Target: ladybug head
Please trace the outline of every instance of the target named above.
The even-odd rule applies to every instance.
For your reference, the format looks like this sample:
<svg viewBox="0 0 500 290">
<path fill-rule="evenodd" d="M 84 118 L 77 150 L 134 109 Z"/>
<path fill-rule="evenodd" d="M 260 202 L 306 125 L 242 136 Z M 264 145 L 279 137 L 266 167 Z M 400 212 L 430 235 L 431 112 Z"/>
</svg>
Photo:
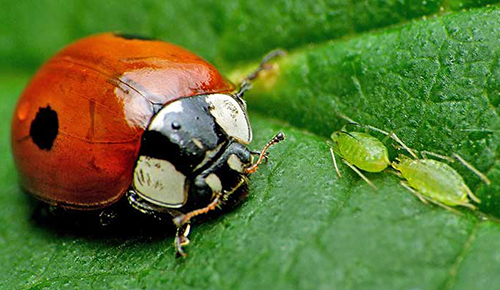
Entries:
<svg viewBox="0 0 500 290">
<path fill-rule="evenodd" d="M 194 207 L 198 204 L 204 204 L 211 199 L 214 193 L 231 190 L 244 179 L 246 174 L 244 169 L 250 165 L 251 154 L 243 144 L 250 142 L 252 135 L 245 108 L 230 95 L 220 94 L 212 94 L 179 99 L 164 106 L 153 118 L 143 135 L 138 159 L 134 173 L 133 186 L 136 192 L 145 199 L 155 204 L 171 208 Z"/>
</svg>

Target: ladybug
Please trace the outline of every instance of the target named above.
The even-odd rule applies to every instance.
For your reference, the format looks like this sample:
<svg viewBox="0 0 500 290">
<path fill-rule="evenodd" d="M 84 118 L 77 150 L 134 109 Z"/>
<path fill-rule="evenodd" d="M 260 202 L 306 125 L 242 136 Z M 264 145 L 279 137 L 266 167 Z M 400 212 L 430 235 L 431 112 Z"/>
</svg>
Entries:
<svg viewBox="0 0 500 290">
<path fill-rule="evenodd" d="M 81 39 L 60 51 L 37 72 L 20 97 L 13 116 L 11 140 L 14 160 L 22 188 L 49 205 L 79 211 L 103 210 L 125 198 L 129 206 L 145 214 L 167 217 L 177 228 L 175 243 L 177 254 L 185 256 L 182 246 L 187 245 L 191 219 L 219 208 L 229 208 L 240 202 L 248 193 L 248 175 L 254 172 L 267 155 L 267 148 L 285 139 L 280 131 L 259 153 L 246 148 L 253 138 L 245 103 L 242 96 L 258 73 L 268 67 L 267 60 L 282 53 L 276 52 L 269 54 L 254 73 L 248 76 L 239 88 L 228 81 L 210 64 L 194 54 L 180 47 L 161 41 L 121 34 L 106 33 Z M 253 163 L 253 155 L 260 157 Z"/>
</svg>

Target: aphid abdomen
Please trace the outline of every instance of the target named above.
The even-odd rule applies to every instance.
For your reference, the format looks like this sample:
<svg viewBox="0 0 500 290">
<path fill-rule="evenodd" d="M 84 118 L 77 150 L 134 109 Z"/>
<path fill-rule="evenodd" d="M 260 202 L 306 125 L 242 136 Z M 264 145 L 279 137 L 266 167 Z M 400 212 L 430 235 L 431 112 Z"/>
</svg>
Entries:
<svg viewBox="0 0 500 290">
<path fill-rule="evenodd" d="M 362 170 L 370 172 L 379 172 L 385 169 L 390 163 L 388 157 L 388 152 L 386 146 L 378 139 L 368 134 L 360 132 L 351 132 L 349 133 L 345 133 L 338 135 L 338 148 L 342 157 L 349 162 Z"/>
<path fill-rule="evenodd" d="M 447 205 L 462 205 L 468 203 L 467 194 L 467 186 L 460 175 L 452 168 L 445 163 L 430 159 L 424 159 L 414 160 L 407 158 L 401 158 L 401 161 L 395 165 L 395 169 L 401 172 L 402 176 L 407 180 L 408 184 L 422 194 Z"/>
</svg>

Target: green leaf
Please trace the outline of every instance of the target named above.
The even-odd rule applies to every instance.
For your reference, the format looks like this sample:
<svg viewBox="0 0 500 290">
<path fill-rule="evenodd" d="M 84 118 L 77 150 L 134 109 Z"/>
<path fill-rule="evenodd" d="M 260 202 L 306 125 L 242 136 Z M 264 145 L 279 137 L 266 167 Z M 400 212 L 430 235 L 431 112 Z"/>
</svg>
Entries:
<svg viewBox="0 0 500 290">
<path fill-rule="evenodd" d="M 29 78 L 27 74 L 0 74 L 0 111 L 6 118 L 0 125 L 0 135 L 4 137 L 0 153 L 5 161 L 0 170 L 0 246 L 0 289 L 77 288 L 226 289 L 494 289 L 500 285 L 499 271 L 500 225 L 464 210 L 461 216 L 421 202 L 399 184 L 399 178 L 390 174 L 367 174 L 380 190 L 375 191 L 348 168 L 342 167 L 343 178 L 336 177 L 326 142 L 330 133 L 342 126 L 334 112 L 341 112 L 363 123 L 394 131 L 411 147 L 443 153 L 458 152 L 492 179 L 494 185 L 486 187 L 468 171 L 455 166 L 483 201 L 481 211 L 498 216 L 500 173 L 498 166 L 500 124 L 498 117 L 500 74 L 500 10 L 496 7 L 450 13 L 463 7 L 483 6 L 485 1 L 445 1 L 427 1 L 423 7 L 416 1 L 381 1 L 374 4 L 334 2 L 258 3 L 209 1 L 168 4 L 158 1 L 125 3 L 117 0 L 105 8 L 98 2 L 45 1 L 33 10 L 32 3 L 2 3 L 11 30 L 2 25 L 0 56 L 7 61 L 0 66 L 4 71 L 19 66 L 31 69 L 64 43 L 83 34 L 114 30 L 149 34 L 181 43 L 228 68 L 233 61 L 258 60 L 259 56 L 277 46 L 290 48 L 289 55 L 280 60 L 277 69 L 263 76 L 247 96 L 255 135 L 252 149 L 259 149 L 279 130 L 286 131 L 287 140 L 272 149 L 269 161 L 251 178 L 250 198 L 232 213 L 193 227 L 188 259 L 174 259 L 173 236 L 123 235 L 100 236 L 87 231 L 45 226 L 33 216 L 33 201 L 19 189 L 8 143 L 9 121 L 16 99 Z M 232 75 L 236 81 L 249 68 L 241 66 Z"/>
<path fill-rule="evenodd" d="M 24 0 L 15 1 L 0 0 L 1 7 L 0 16 L 0 56 L 7 67 L 32 69 L 44 61 L 59 49 L 71 41 L 86 35 L 107 31 L 119 31 L 156 37 L 179 44 L 228 69 L 232 68 L 237 61 L 256 60 L 273 48 L 280 47 L 288 49 L 304 46 L 313 43 L 319 43 L 421 18 L 464 8 L 482 6 L 500 1 L 496 0 L 410 0 L 406 1 L 390 0 L 375 0 L 370 2 L 337 0 L 317 1 L 294 0 L 290 1 L 248 1 L 244 0 L 224 1 L 213 0 L 172 2 L 159 0 L 136 1 L 132 0 L 109 1 L 104 5 L 100 0 L 73 1 L 57 0 L 30 1 Z"/>
<path fill-rule="evenodd" d="M 483 201 L 478 207 L 483 211 L 500 217 L 500 184 L 498 180 L 500 167 L 498 162 L 500 130 L 499 108 L 500 62 L 500 13 L 495 10 L 479 10 L 445 16 L 430 20 L 412 23 L 398 29 L 392 29 L 382 33 L 366 35 L 348 41 L 336 42 L 293 54 L 282 60 L 281 69 L 270 76 L 271 80 L 262 79 L 256 83 L 253 95 L 249 99 L 250 106 L 261 112 L 289 122 L 293 125 L 326 137 L 341 126 L 334 113 L 340 112 L 360 122 L 395 132 L 409 146 L 418 150 L 428 150 L 442 154 L 457 153 L 473 163 L 481 171 L 487 173 L 494 182 L 491 186 L 486 186 L 464 168 L 460 171 Z"/>
</svg>

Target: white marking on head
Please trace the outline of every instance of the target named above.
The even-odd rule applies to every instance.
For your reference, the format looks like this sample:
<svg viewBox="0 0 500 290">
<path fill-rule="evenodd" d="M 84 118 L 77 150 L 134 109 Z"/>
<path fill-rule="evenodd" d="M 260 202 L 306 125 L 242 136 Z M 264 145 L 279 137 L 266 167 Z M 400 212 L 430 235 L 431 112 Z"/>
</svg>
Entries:
<svg viewBox="0 0 500 290">
<path fill-rule="evenodd" d="M 212 150 L 209 150 L 205 151 L 205 156 L 203 160 L 192 170 L 195 171 L 207 164 L 213 157 L 217 155 L 217 154 L 221 149 L 224 144 L 225 143 L 222 143 Z"/>
<path fill-rule="evenodd" d="M 158 112 L 154 117 L 148 129 L 149 130 L 161 131 L 165 126 L 171 126 L 171 124 L 166 124 L 164 123 L 165 117 L 167 114 L 174 113 L 179 113 L 183 111 L 184 109 L 180 100 L 177 100 L 167 105 Z"/>
<path fill-rule="evenodd" d="M 206 96 L 206 100 L 210 105 L 210 113 L 215 117 L 216 121 L 223 129 L 227 134 L 233 137 L 240 142 L 247 144 L 251 142 L 252 138 L 252 132 L 246 111 L 231 95 L 225 94 L 212 94 Z"/>
<path fill-rule="evenodd" d="M 210 187 L 213 191 L 214 192 L 222 192 L 222 186 L 221 181 L 217 175 L 213 173 L 210 173 L 205 179 L 205 181 Z"/>
<path fill-rule="evenodd" d="M 181 173 L 168 161 L 145 156 L 140 156 L 134 171 L 133 181 L 133 185 L 138 195 L 152 203 L 170 208 L 179 208 L 185 203 L 187 196 L 184 187 L 186 177 Z"/>
<path fill-rule="evenodd" d="M 241 161 L 235 154 L 231 154 L 227 160 L 227 162 L 230 168 L 238 172 L 242 173 L 244 169 L 243 167 L 243 163 Z"/>
<path fill-rule="evenodd" d="M 192 141 L 197 147 L 203 150 L 204 148 L 204 147 L 200 140 L 195 138 L 193 138 Z"/>
</svg>

